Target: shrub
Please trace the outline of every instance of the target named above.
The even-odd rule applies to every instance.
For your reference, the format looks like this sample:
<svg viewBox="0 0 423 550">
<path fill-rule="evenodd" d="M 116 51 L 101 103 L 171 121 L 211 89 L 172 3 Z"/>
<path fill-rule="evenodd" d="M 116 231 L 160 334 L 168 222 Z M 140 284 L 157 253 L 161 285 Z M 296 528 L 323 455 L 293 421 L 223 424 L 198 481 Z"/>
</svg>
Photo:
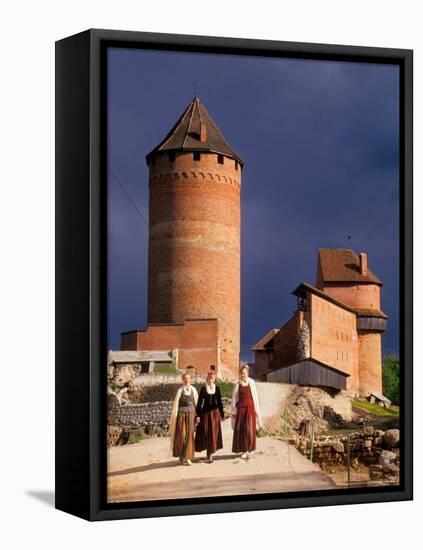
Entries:
<svg viewBox="0 0 423 550">
<path fill-rule="evenodd" d="M 216 383 L 219 387 L 221 392 L 221 396 L 224 397 L 231 398 L 232 396 L 233 391 L 234 387 L 234 383 L 221 380 L 217 380 Z"/>
<path fill-rule="evenodd" d="M 154 370 L 153 373 L 156 374 L 165 375 L 176 374 L 177 372 L 176 368 L 171 364 L 167 364 L 163 363 L 165 364 L 158 364 L 154 366 Z"/>
<path fill-rule="evenodd" d="M 399 405 L 400 397 L 400 365 L 398 360 L 396 356 L 392 355 L 387 355 L 384 359 L 382 371 L 383 389 L 383 394 L 394 404 Z"/>
</svg>

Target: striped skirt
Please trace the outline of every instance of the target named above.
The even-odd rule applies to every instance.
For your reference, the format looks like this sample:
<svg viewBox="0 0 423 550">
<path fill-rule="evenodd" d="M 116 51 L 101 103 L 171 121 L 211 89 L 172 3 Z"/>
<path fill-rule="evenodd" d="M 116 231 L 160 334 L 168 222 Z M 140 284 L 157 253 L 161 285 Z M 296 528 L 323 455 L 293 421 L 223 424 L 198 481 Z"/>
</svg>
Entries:
<svg viewBox="0 0 423 550">
<path fill-rule="evenodd" d="M 256 450 L 256 415 L 254 406 L 249 406 L 247 407 L 242 407 L 238 409 L 235 421 L 233 437 L 232 452 L 239 453 L 250 452 Z"/>
<path fill-rule="evenodd" d="M 195 437 L 195 451 L 200 452 L 206 450 L 208 455 L 212 454 L 223 447 L 222 438 L 221 421 L 219 408 L 214 410 L 208 411 L 200 415 L 200 422 L 197 427 Z"/>
<path fill-rule="evenodd" d="M 173 456 L 179 458 L 192 460 L 194 456 L 194 439 L 195 417 L 195 412 L 183 412 L 179 411 L 177 414 L 173 447 Z"/>
</svg>

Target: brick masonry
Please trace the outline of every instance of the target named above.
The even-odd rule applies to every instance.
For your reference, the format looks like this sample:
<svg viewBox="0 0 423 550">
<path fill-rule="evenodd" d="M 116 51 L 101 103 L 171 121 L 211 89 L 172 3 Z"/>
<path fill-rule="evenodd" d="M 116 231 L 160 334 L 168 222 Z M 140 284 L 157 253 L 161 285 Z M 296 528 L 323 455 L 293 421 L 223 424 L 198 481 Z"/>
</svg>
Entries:
<svg viewBox="0 0 423 550">
<path fill-rule="evenodd" d="M 189 319 L 218 319 L 218 332 L 220 351 L 219 363 L 220 375 L 231 377 L 236 376 L 239 363 L 240 337 L 240 206 L 241 168 L 233 159 L 223 156 L 223 164 L 219 163 L 217 154 L 202 153 L 199 161 L 194 160 L 193 152 L 177 152 L 173 161 L 168 154 L 159 154 L 150 166 L 149 183 L 150 198 L 149 203 L 149 252 L 148 325 L 159 324 L 182 323 Z"/>
<path fill-rule="evenodd" d="M 381 367 L 382 361 L 382 355 L 381 336 L 379 333 L 362 331 L 359 335 L 359 390 L 361 394 L 366 395 L 377 388 L 381 394 L 382 386 L 382 371 Z"/>
<path fill-rule="evenodd" d="M 200 319 L 193 321 L 188 321 L 184 323 L 169 325 L 149 325 L 145 331 L 138 331 L 122 334 L 121 339 L 121 350 L 164 350 L 177 349 L 177 368 L 184 369 L 192 365 L 197 373 L 204 374 L 209 370 L 211 365 L 217 366 L 219 362 L 219 344 L 218 319 Z"/>
<path fill-rule="evenodd" d="M 311 310 L 310 320 L 311 328 L 311 354 L 313 358 L 319 361 L 348 374 L 347 385 L 348 389 L 358 389 L 358 337 L 356 327 L 356 315 L 316 295 L 310 294 Z"/>
</svg>

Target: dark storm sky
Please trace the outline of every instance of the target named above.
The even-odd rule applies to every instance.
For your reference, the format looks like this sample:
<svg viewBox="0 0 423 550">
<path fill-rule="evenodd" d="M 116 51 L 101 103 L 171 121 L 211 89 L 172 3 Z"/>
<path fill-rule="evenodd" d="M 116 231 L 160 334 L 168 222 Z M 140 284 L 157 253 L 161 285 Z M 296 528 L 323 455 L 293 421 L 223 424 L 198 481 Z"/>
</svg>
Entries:
<svg viewBox="0 0 423 550">
<path fill-rule="evenodd" d="M 117 177 L 144 218 L 148 219 L 148 173 L 145 156 L 165 135 L 193 97 L 194 83 L 198 84 L 200 98 L 228 141 L 246 163 L 242 176 L 242 239 L 241 354 L 243 359 L 250 359 L 249 348 L 271 328 L 281 326 L 291 316 L 296 304 L 291 292 L 301 281 L 315 283 L 317 253 L 318 247 L 348 247 L 347 235 L 351 235 L 353 250 L 367 252 L 370 269 L 383 280 L 382 307 L 389 317 L 388 330 L 383 339 L 384 353 L 399 353 L 399 74 L 396 66 L 299 60 L 111 49 L 109 53 L 108 109 L 109 119 L 109 348 L 118 349 L 120 332 L 145 327 L 147 286 L 147 227 L 117 181 Z"/>
</svg>

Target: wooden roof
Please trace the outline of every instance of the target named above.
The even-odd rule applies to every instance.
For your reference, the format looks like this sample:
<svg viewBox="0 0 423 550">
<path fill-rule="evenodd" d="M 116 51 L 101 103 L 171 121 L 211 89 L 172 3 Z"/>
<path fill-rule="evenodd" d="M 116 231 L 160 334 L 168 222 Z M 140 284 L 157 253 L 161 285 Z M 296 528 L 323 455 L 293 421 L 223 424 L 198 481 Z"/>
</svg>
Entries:
<svg viewBox="0 0 423 550">
<path fill-rule="evenodd" d="M 355 310 L 358 317 L 375 317 L 379 318 L 388 319 L 387 315 L 382 311 L 381 310 L 365 308 L 358 308 Z"/>
<path fill-rule="evenodd" d="M 146 157 L 147 163 L 149 163 L 150 157 L 157 153 L 182 150 L 212 152 L 225 155 L 238 161 L 242 167 L 244 163 L 232 147 L 228 144 L 223 135 L 199 98 L 195 97 L 185 110 L 172 128 L 166 136 Z M 200 129 L 202 124 L 205 126 L 206 139 L 201 141 Z"/>
<path fill-rule="evenodd" d="M 278 333 L 280 329 L 276 328 L 273 328 L 260 340 L 251 348 L 251 351 L 260 351 L 265 350 L 265 345 Z"/>
<path fill-rule="evenodd" d="M 319 264 L 323 281 L 328 283 L 337 282 L 374 283 L 382 286 L 382 281 L 369 269 L 367 269 L 367 275 L 362 274 L 360 268 L 360 260 L 356 253 L 351 249 L 331 248 L 319 248 L 318 259 Z"/>
</svg>

